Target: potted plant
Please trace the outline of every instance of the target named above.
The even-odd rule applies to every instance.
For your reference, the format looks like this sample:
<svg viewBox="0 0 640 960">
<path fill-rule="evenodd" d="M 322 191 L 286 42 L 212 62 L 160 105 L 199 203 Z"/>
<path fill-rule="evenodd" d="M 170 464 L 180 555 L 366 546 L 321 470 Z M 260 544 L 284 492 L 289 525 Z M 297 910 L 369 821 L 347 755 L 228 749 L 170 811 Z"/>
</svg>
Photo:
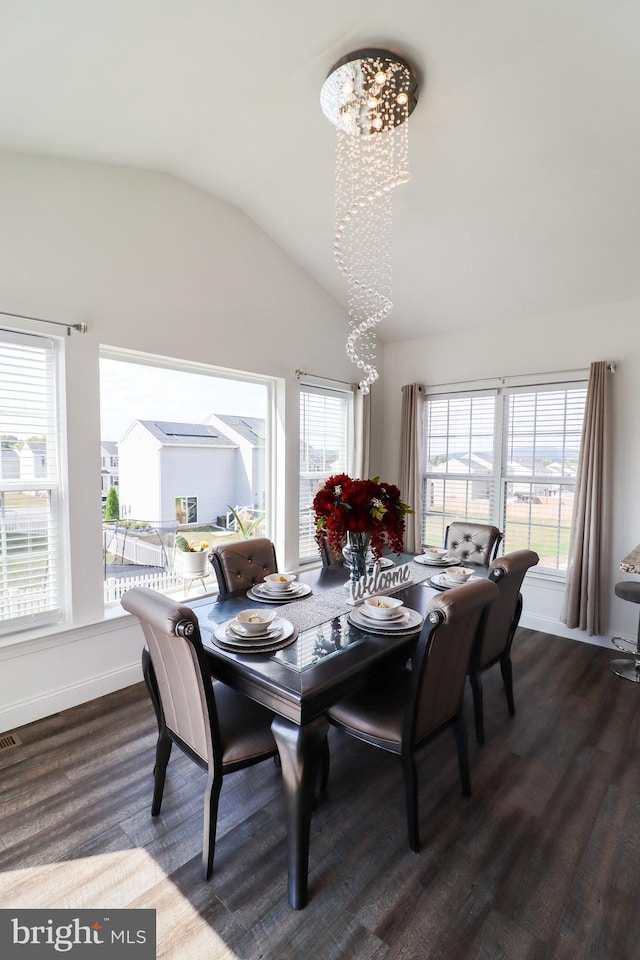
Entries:
<svg viewBox="0 0 640 960">
<path fill-rule="evenodd" d="M 207 562 L 208 558 L 207 553 L 209 546 L 208 542 L 200 540 L 198 545 L 191 544 L 184 535 L 177 535 L 175 539 L 175 546 L 180 556 L 180 566 L 184 577 L 193 579 L 202 578 L 207 574 Z"/>
</svg>

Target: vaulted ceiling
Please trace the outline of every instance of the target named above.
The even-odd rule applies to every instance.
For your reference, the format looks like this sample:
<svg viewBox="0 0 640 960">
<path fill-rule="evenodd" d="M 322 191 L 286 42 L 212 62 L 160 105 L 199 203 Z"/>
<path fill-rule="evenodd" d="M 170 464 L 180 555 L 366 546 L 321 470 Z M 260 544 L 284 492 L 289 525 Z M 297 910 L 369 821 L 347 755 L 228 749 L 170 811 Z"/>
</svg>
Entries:
<svg viewBox="0 0 640 960">
<path fill-rule="evenodd" d="M 525 322 L 538 315 L 640 296 L 640 172 L 640 4 L 625 0 L 324 0 L 320 3 L 283 0 L 58 0 L 0 0 L 0 149 L 167 171 L 239 207 L 341 302 L 346 292 L 332 260 L 334 129 L 319 109 L 319 92 L 330 66 L 347 52 L 368 46 L 389 47 L 410 61 L 420 77 L 419 103 L 410 121 L 411 182 L 394 192 L 394 312 L 381 331 L 382 339 L 398 340 L 482 322 Z"/>
</svg>

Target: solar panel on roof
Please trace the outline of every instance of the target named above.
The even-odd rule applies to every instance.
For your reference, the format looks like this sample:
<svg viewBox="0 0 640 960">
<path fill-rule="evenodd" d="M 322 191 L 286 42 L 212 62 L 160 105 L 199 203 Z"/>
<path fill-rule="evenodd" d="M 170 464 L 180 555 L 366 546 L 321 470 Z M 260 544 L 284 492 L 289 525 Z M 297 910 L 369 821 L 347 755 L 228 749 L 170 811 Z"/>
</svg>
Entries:
<svg viewBox="0 0 640 960">
<path fill-rule="evenodd" d="M 162 422 L 157 422 L 157 426 L 165 435 L 175 437 L 190 437 L 219 438 L 219 435 L 215 433 L 210 426 L 201 424 L 190 424 Z"/>
</svg>

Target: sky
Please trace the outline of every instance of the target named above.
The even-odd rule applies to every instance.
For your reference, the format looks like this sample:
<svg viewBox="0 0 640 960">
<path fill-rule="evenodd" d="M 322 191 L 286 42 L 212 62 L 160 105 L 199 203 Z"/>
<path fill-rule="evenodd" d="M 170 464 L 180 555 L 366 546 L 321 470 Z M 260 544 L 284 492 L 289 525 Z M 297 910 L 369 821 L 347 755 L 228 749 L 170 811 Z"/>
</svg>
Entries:
<svg viewBox="0 0 640 960">
<path fill-rule="evenodd" d="M 166 370 L 151 366 L 102 358 L 100 363 L 101 419 L 101 440 L 118 442 L 135 419 L 201 423 L 210 413 L 262 417 L 266 416 L 267 391 L 264 386 L 177 370 Z"/>
</svg>

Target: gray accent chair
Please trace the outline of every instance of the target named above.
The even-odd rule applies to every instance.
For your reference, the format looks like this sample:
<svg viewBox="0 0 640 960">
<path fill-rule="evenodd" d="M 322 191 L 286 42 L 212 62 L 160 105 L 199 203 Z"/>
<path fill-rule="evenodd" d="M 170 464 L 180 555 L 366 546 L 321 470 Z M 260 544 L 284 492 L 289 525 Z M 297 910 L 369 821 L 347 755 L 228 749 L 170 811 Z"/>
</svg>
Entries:
<svg viewBox="0 0 640 960">
<path fill-rule="evenodd" d="M 279 572 L 273 542 L 266 538 L 250 538 L 222 544 L 210 551 L 209 560 L 214 570 L 218 583 L 220 597 L 225 597 L 233 593 L 248 590 L 257 583 L 262 582 L 267 574 Z"/>
<path fill-rule="evenodd" d="M 497 555 L 498 549 L 502 539 L 502 534 L 496 526 L 463 521 L 455 521 L 446 528 L 444 545 L 449 556 L 459 558 L 460 563 L 488 567 Z"/>
<path fill-rule="evenodd" d="M 213 869 L 218 805 L 223 777 L 230 773 L 250 766 L 278 754 L 271 730 L 272 713 L 219 681 L 212 681 L 196 618 L 193 611 L 146 587 L 135 587 L 126 592 L 121 601 L 123 608 L 138 618 L 144 633 L 151 670 L 144 673 L 149 687 L 149 674 L 154 685 L 159 728 L 154 773 L 154 789 L 151 814 L 156 817 L 160 812 L 168 762 L 174 743 L 207 774 L 204 799 L 202 879 L 209 879 Z"/>
<path fill-rule="evenodd" d="M 409 845 L 416 852 L 420 849 L 416 752 L 446 728 L 453 727 L 457 746 L 462 792 L 468 796 L 471 792 L 466 731 L 462 702 L 471 649 L 484 611 L 498 595 L 498 588 L 487 580 L 477 580 L 446 591 L 433 598 L 410 665 L 399 665 L 380 676 L 379 680 L 336 704 L 327 712 L 330 722 L 344 732 L 364 742 L 396 755 L 401 759 L 404 776 Z"/>
<path fill-rule="evenodd" d="M 481 674 L 496 664 L 500 664 L 509 713 L 512 717 L 515 713 L 511 656 L 511 646 L 521 615 L 523 603 L 520 591 L 526 572 L 540 561 L 538 554 L 529 550 L 520 550 L 493 560 L 489 570 L 489 579 L 497 585 L 499 597 L 488 610 L 473 648 L 470 661 L 469 674 L 473 694 L 476 740 L 481 746 L 484 742 L 483 694 Z"/>
</svg>

